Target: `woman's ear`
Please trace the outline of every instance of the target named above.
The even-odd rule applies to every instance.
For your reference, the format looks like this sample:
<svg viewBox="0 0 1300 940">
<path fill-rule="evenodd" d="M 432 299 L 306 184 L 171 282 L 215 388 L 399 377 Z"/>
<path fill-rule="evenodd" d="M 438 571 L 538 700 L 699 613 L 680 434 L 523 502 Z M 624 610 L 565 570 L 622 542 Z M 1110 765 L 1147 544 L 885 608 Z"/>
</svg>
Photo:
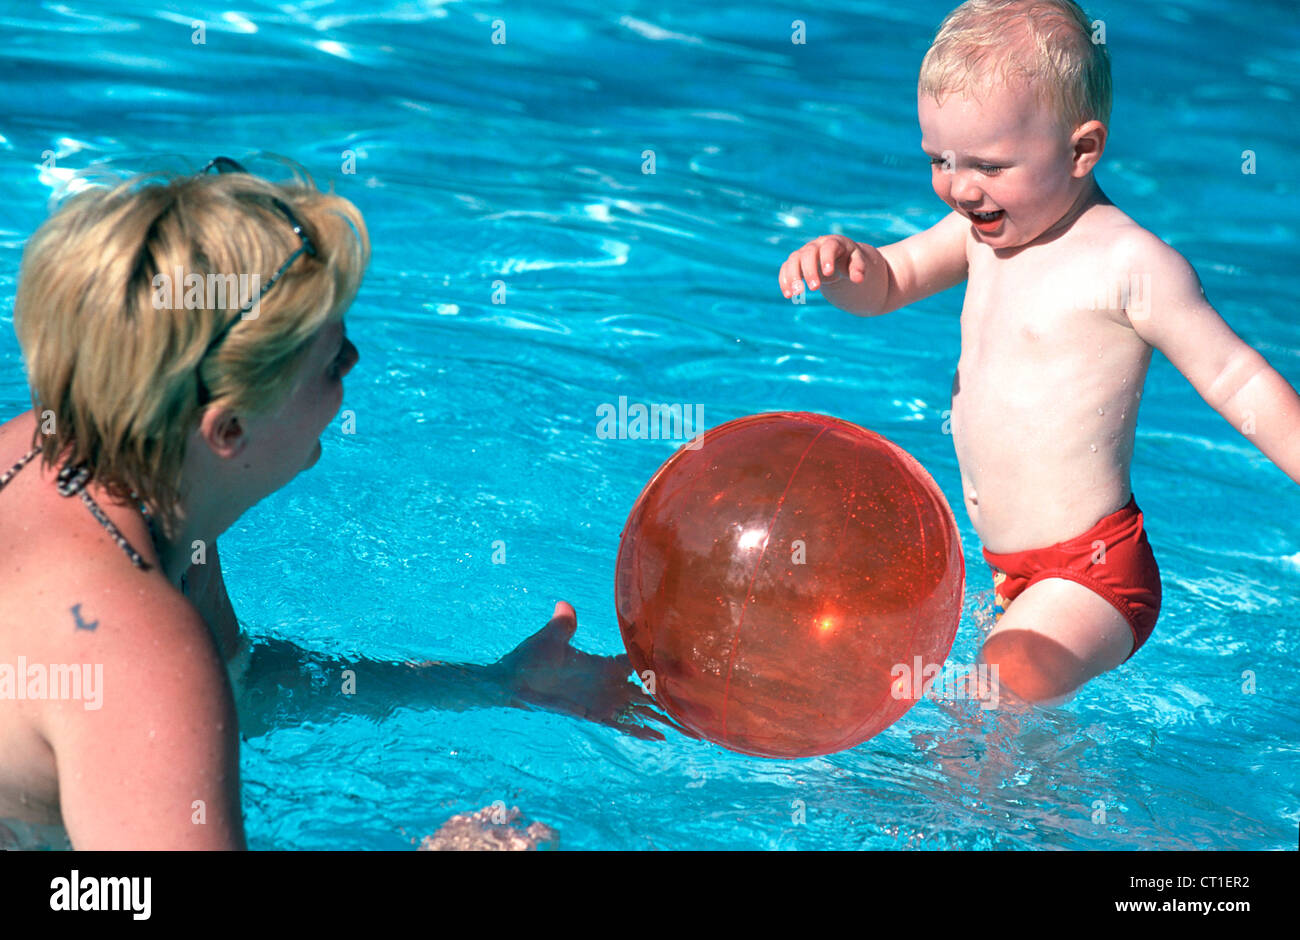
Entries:
<svg viewBox="0 0 1300 940">
<path fill-rule="evenodd" d="M 237 414 L 221 405 L 205 409 L 197 431 L 199 435 L 216 456 L 227 459 L 238 457 L 248 441 L 243 424 Z"/>
</svg>

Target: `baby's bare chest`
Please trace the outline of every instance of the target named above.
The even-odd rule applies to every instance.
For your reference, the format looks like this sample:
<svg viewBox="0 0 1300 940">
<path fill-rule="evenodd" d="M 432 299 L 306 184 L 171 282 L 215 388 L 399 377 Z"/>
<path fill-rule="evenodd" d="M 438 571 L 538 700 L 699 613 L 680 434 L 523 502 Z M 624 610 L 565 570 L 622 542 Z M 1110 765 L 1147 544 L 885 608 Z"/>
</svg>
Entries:
<svg viewBox="0 0 1300 940">
<path fill-rule="evenodd" d="M 1127 322 L 1126 305 L 1132 300 L 1102 263 L 1088 256 L 1073 258 L 1061 254 L 1043 257 L 1024 256 L 1006 262 L 986 257 L 972 260 L 961 318 L 962 349 L 960 366 L 964 380 L 996 383 L 1006 394 L 1058 395 L 1081 383 L 1097 386 L 1136 377 L 1147 346 Z"/>
</svg>

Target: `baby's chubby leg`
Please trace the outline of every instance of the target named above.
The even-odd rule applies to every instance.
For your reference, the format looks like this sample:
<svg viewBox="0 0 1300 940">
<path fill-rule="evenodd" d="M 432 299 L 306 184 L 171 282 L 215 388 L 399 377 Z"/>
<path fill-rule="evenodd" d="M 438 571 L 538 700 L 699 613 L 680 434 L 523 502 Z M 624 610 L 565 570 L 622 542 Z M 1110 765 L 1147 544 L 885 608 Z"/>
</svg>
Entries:
<svg viewBox="0 0 1300 940">
<path fill-rule="evenodd" d="M 1133 650 L 1133 633 L 1124 617 L 1105 599 L 1077 582 L 1063 578 L 1046 578 L 1031 585 L 1011 602 L 986 640 L 979 656 L 981 662 L 997 666 L 997 679 L 1003 692 L 1010 691 L 1015 698 L 1041 705 L 1060 704 L 1088 680 L 1121 664 Z"/>
</svg>

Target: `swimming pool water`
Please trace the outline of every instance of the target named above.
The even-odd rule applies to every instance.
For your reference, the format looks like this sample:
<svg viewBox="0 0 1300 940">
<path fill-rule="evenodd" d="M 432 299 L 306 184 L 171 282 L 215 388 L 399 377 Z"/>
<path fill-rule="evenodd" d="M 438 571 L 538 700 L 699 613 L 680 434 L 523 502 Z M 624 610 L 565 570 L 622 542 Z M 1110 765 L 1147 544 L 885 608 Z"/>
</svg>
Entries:
<svg viewBox="0 0 1300 940">
<path fill-rule="evenodd" d="M 957 290 L 880 319 L 858 320 L 814 298 L 794 307 L 778 293 L 775 271 L 791 249 L 829 230 L 880 243 L 923 229 L 940 217 L 915 123 L 914 77 L 929 39 L 950 2 L 838 1 L 806 12 L 807 45 L 793 45 L 788 4 L 713 6 L 670 0 L 624 4 L 618 13 L 595 3 L 242 3 L 235 14 L 211 6 L 70 2 L 10 6 L 3 15 L 0 243 L 0 418 L 28 407 L 11 312 L 19 255 L 63 169 L 179 151 L 194 161 L 263 149 L 295 157 L 363 209 L 375 243 L 374 260 L 348 326 L 362 357 L 346 386 L 358 433 L 326 432 L 320 464 L 245 516 L 220 542 L 231 597 L 248 631 L 343 655 L 484 662 L 497 658 L 544 623 L 556 598 L 579 610 L 578 646 L 599 653 L 621 652 L 611 585 L 620 529 L 637 493 L 673 444 L 597 437 L 596 408 L 619 400 L 701 404 L 707 425 L 766 410 L 826 411 L 887 435 L 924 463 L 956 509 L 969 567 L 966 607 L 952 659 L 973 662 L 992 587 L 961 502 L 953 442 L 941 431 L 959 344 Z M 667 742 L 643 741 L 557 715 L 504 709 L 433 713 L 397 703 L 389 716 L 308 723 L 244 742 L 242 771 L 249 842 L 255 848 L 405 848 L 453 814 L 503 801 L 560 830 L 562 848 L 1293 848 L 1300 810 L 1296 768 L 1300 570 L 1300 492 L 1157 354 L 1145 387 L 1132 480 L 1164 578 L 1164 607 L 1153 638 L 1134 660 L 1063 706 L 1019 718 L 922 702 L 885 733 L 850 752 L 804 761 L 755 760 L 671 733 Z M 1114 60 L 1116 103 L 1100 184 L 1119 206 L 1185 254 L 1228 324 L 1300 386 L 1295 176 L 1300 20 L 1292 3 L 1252 4 L 1248 12 L 1199 1 L 1146 5 L 1094 2 Z M 1241 173 L 1244 150 L 1256 153 L 1256 174 Z M 206 23 L 206 43 L 192 43 L 194 18 Z M 495 19 L 505 20 L 505 44 L 491 42 Z"/>
</svg>

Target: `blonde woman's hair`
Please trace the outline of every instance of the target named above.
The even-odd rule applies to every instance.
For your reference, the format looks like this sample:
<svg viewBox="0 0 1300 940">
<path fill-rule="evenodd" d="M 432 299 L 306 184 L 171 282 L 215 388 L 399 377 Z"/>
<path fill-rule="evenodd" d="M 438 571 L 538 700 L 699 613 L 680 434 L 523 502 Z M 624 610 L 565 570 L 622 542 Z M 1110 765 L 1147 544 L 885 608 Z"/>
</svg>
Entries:
<svg viewBox="0 0 1300 940">
<path fill-rule="evenodd" d="M 85 464 L 90 478 L 116 499 L 138 498 L 170 524 L 175 518 L 187 439 L 207 406 L 222 405 L 238 413 L 274 413 L 290 391 L 317 331 L 345 312 L 357 293 L 371 249 L 362 214 L 347 199 L 318 190 L 309 177 L 294 166 L 291 180 L 279 184 L 245 172 L 180 176 L 143 174 L 112 187 L 90 188 L 72 197 L 34 232 L 24 250 L 15 303 L 14 325 L 23 354 L 38 425 L 33 442 L 47 466 Z M 302 242 L 273 200 L 284 202 L 300 222 L 318 254 L 300 254 L 247 318 L 240 314 L 250 296 L 239 290 L 197 291 L 180 306 L 167 302 L 166 277 L 197 275 L 205 285 L 243 274 L 248 285 L 266 284 Z M 200 371 L 211 401 L 200 405 L 198 386 Z M 210 353 L 207 346 L 231 321 L 237 321 Z"/>
<path fill-rule="evenodd" d="M 922 63 L 918 90 L 940 102 L 942 96 L 954 93 L 965 94 L 992 83 L 1025 82 L 1054 114 L 1063 130 L 1070 131 L 1092 119 L 1108 125 L 1112 101 L 1112 85 L 1109 56 L 1104 43 L 1093 43 L 1092 25 L 1083 10 L 1071 0 L 968 0 L 945 17 Z"/>
</svg>

